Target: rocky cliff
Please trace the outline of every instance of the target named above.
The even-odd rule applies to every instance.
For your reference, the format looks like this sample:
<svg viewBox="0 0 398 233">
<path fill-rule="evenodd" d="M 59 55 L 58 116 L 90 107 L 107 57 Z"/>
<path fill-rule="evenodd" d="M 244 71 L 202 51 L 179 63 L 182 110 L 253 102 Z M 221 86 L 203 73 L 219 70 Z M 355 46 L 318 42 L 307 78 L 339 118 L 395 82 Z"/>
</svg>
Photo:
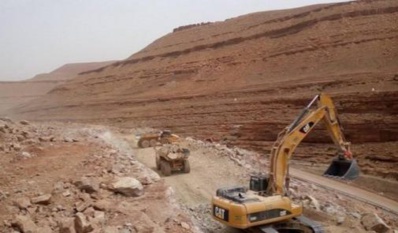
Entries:
<svg viewBox="0 0 398 233">
<path fill-rule="evenodd" d="M 147 126 L 157 128 L 170 128 L 179 134 L 211 139 L 242 147 L 262 150 L 274 140 L 278 132 L 290 123 L 304 106 L 319 92 L 329 93 L 335 102 L 348 139 L 357 144 L 375 142 L 398 141 L 398 71 L 397 67 L 398 53 L 398 2 L 391 0 L 375 1 L 363 1 L 311 6 L 287 10 L 254 13 L 218 22 L 202 24 L 177 30 L 160 38 L 129 58 L 101 68 L 82 73 L 76 78 L 56 88 L 38 101 L 17 109 L 19 115 L 29 119 L 98 122 L 128 127 L 137 126 Z M 316 143 L 331 142 L 321 125 L 306 141 Z"/>
</svg>

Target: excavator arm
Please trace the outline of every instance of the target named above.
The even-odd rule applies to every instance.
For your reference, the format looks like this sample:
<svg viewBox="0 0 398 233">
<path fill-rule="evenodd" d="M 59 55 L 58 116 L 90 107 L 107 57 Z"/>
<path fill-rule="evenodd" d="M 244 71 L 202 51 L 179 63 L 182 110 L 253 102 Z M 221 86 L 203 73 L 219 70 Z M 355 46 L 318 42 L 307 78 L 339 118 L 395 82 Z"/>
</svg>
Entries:
<svg viewBox="0 0 398 233">
<path fill-rule="evenodd" d="M 295 121 L 278 135 L 278 138 L 274 144 L 271 151 L 270 163 L 269 182 L 267 193 L 274 195 L 286 195 L 285 184 L 288 177 L 288 164 L 292 155 L 296 148 L 301 142 L 320 121 L 324 122 L 327 130 L 336 146 L 338 147 L 341 155 L 339 159 L 343 162 L 349 163 L 353 160 L 351 151 L 350 150 L 350 143 L 346 141 L 342 132 L 335 107 L 330 97 L 324 94 L 321 94 L 314 97 L 314 98 L 295 120 Z M 315 110 L 311 110 L 312 106 L 317 100 L 318 106 Z"/>
<path fill-rule="evenodd" d="M 325 114 L 322 120 L 334 143 L 334 144 L 338 146 L 346 159 L 351 160 L 353 159 L 352 154 L 350 148 L 351 143 L 347 142 L 342 131 L 342 127 L 339 120 L 337 116 L 337 112 L 331 98 L 324 94 L 320 94 L 318 98 L 319 98 L 318 105 L 319 108 L 325 108 Z"/>
</svg>

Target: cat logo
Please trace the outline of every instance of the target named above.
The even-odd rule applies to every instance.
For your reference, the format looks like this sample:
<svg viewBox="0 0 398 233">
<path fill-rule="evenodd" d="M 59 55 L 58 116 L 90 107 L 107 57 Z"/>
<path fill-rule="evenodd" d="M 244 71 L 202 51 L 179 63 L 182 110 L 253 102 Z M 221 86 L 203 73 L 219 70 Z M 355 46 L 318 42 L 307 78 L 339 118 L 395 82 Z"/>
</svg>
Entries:
<svg viewBox="0 0 398 233">
<path fill-rule="evenodd" d="M 309 132 L 314 124 L 313 122 L 310 122 L 308 123 L 302 127 L 299 131 L 305 134 Z"/>
<path fill-rule="evenodd" d="M 229 211 L 220 207 L 216 206 L 214 206 L 213 209 L 213 215 L 216 217 L 225 221 L 228 221 L 229 219 Z"/>
</svg>

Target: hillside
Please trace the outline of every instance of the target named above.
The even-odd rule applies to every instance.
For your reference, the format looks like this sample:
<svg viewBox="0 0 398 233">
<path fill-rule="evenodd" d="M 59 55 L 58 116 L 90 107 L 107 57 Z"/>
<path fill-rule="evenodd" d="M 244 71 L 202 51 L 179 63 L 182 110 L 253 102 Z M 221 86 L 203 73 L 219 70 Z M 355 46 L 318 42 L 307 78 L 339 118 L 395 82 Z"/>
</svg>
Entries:
<svg viewBox="0 0 398 233">
<path fill-rule="evenodd" d="M 85 71 L 99 68 L 110 64 L 115 61 L 107 61 L 105 62 L 79 63 L 67 64 L 49 73 L 39 74 L 32 78 L 27 80 L 21 81 L 6 81 L 0 82 L 0 114 L 6 115 L 9 114 L 9 109 L 10 109 L 21 104 L 26 103 L 45 94 L 56 86 L 64 83 L 68 80 L 73 78 L 80 73 Z"/>
<path fill-rule="evenodd" d="M 95 122 L 127 127 L 144 126 L 159 128 L 169 128 L 182 135 L 212 140 L 264 152 L 275 139 L 279 131 L 289 124 L 304 106 L 319 92 L 329 93 L 335 101 L 348 138 L 354 145 L 353 151 L 365 173 L 398 179 L 397 165 L 398 115 L 398 27 L 398 2 L 393 0 L 381 0 L 319 5 L 287 10 L 254 13 L 218 22 L 180 27 L 149 45 L 126 60 L 117 62 L 105 67 L 85 72 L 77 78 L 57 87 L 37 101 L 14 110 L 19 116 L 29 119 Z M 313 155 L 297 152 L 298 156 L 308 161 L 323 162 L 333 156 L 326 146 L 319 144 L 332 142 L 322 128 L 318 126 L 302 147 L 314 147 Z"/>
</svg>

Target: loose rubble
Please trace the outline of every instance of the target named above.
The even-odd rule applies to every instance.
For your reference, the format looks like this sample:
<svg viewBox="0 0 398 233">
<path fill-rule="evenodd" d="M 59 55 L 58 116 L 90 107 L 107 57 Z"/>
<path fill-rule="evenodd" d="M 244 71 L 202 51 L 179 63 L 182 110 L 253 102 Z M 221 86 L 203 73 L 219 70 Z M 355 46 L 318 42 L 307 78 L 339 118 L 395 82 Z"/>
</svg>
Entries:
<svg viewBox="0 0 398 233">
<path fill-rule="evenodd" d="M 331 225 L 326 232 L 332 232 L 340 226 L 347 227 L 348 225 L 350 229 L 357 228 L 348 232 L 362 232 L 366 230 L 372 230 L 378 232 L 382 232 L 387 229 L 390 230 L 389 225 L 396 224 L 395 220 L 396 216 L 394 214 L 390 215 L 379 210 L 377 212 L 383 215 L 384 218 L 388 219 L 388 224 L 383 221 L 380 217 L 375 218 L 371 221 L 366 216 L 364 221 L 359 220 L 364 218 L 362 214 L 365 210 L 360 207 L 356 207 L 358 203 L 351 203 L 349 198 L 330 191 L 316 185 L 307 183 L 300 180 L 292 179 L 290 182 L 290 194 L 293 200 L 302 204 L 305 209 L 305 214 L 317 216 L 321 215 L 328 220 Z M 268 163 L 267 158 L 256 153 L 238 148 L 231 148 L 225 145 L 215 143 L 196 140 L 192 138 L 185 139 L 191 148 L 205 148 L 207 153 L 213 154 L 217 156 L 226 156 L 239 166 L 245 167 L 248 174 L 255 172 L 262 171 L 268 167 Z M 211 206 L 207 205 L 200 205 L 198 206 L 185 208 L 185 211 L 192 214 L 196 224 L 201 226 L 201 229 L 208 229 L 208 232 L 218 232 L 224 227 L 210 219 L 211 213 Z"/>
<path fill-rule="evenodd" d="M 0 220 L 0 232 L 58 232 L 65 233 L 88 232 L 107 232 L 111 233 L 132 232 L 164 232 L 168 233 L 199 232 L 213 233 L 222 231 L 224 226 L 212 220 L 210 202 L 192 206 L 176 203 L 174 190 L 165 185 L 162 178 L 156 172 L 137 161 L 129 144 L 104 127 L 56 124 L 37 124 L 30 122 L 15 122 L 9 119 L 0 119 L 0 164 L 5 168 L 0 171 Z M 291 180 L 290 193 L 294 200 L 302 203 L 306 210 L 306 215 L 323 216 L 329 226 L 350 229 L 368 230 L 378 232 L 385 232 L 396 226 L 393 219 L 380 210 L 374 210 L 378 215 L 362 214 L 369 212 L 369 208 L 358 207 L 346 197 L 298 180 Z M 238 166 L 245 168 L 248 174 L 268 166 L 267 158 L 256 153 L 215 143 L 204 142 L 188 137 L 185 142 L 190 149 L 201 148 L 207 153 L 228 158 Z"/>
<path fill-rule="evenodd" d="M 167 188 L 162 182 L 158 174 L 136 161 L 128 144 L 117 138 L 113 137 L 111 133 L 102 127 L 97 128 L 93 127 L 86 128 L 60 125 L 35 124 L 27 121 L 15 122 L 9 119 L 0 119 L 0 165 L 6 166 L 0 178 L 0 232 L 25 232 L 44 233 L 57 232 L 64 233 L 113 232 L 117 233 L 126 232 L 197 232 L 192 226 L 190 218 L 183 213 L 175 203 L 171 201 L 172 197 Z M 152 216 L 159 208 L 169 210 L 163 213 Z M 166 218 L 179 220 L 179 222 L 163 223 Z M 52 162 L 52 156 L 60 156 Z M 77 162 L 71 167 L 71 161 Z M 56 170 L 65 169 L 60 173 Z"/>
</svg>

